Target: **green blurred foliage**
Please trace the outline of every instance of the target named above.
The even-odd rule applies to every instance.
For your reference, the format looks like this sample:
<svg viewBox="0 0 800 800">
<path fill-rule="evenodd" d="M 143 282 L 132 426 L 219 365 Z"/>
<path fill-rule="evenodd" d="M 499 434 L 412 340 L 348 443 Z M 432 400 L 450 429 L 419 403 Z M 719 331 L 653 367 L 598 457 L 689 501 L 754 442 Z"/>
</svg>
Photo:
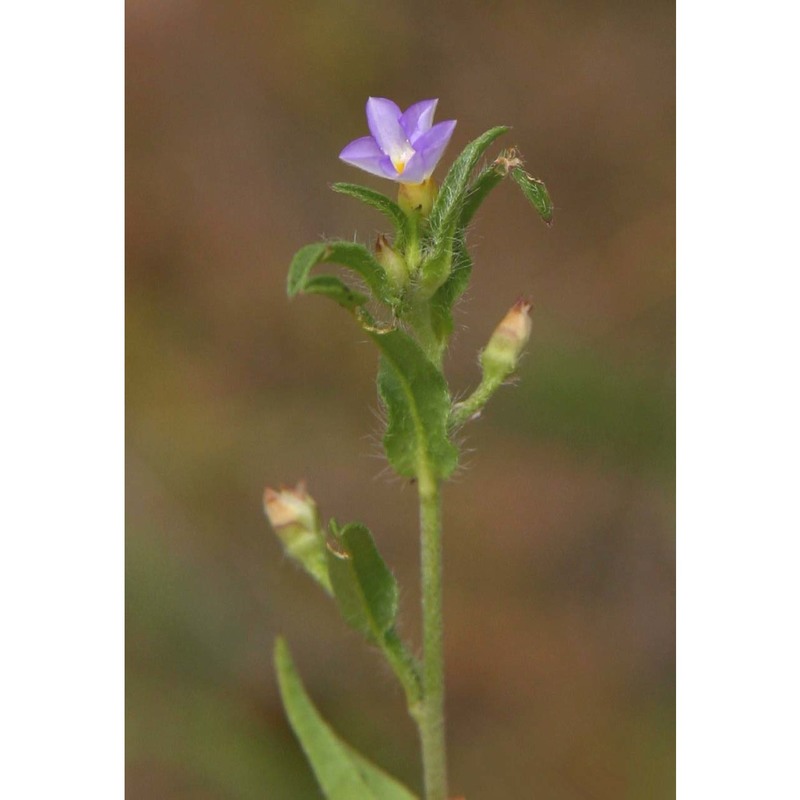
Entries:
<svg viewBox="0 0 800 800">
<path fill-rule="evenodd" d="M 377 655 L 343 624 L 331 602 L 283 556 L 260 511 L 263 487 L 305 478 L 324 515 L 368 524 L 401 586 L 400 625 L 405 636 L 419 642 L 416 512 L 413 489 L 390 475 L 379 454 L 374 348 L 340 309 L 320 298 L 285 298 L 285 270 L 298 247 L 326 236 L 370 242 L 386 225 L 381 215 L 327 190 L 328 183 L 353 180 L 392 189 L 337 162 L 340 147 L 366 132 L 363 107 L 368 94 L 390 96 L 402 104 L 440 96 L 439 119 L 459 119 L 449 158 L 491 124 L 513 125 L 503 144 L 519 146 L 531 174 L 545 181 L 555 203 L 554 226 L 547 230 L 514 186 L 498 186 L 472 223 L 468 239 L 475 263 L 471 288 L 455 311 L 456 342 L 446 366 L 454 391 L 465 394 L 478 381 L 477 353 L 519 293 L 534 298 L 533 335 L 515 387 L 501 389 L 482 419 L 465 428 L 461 468 L 445 491 L 448 706 L 453 793 L 478 798 L 657 799 L 674 795 L 674 6 L 664 3 L 501 2 L 497 4 L 350 2 L 132 2 L 127 5 L 127 422 L 128 426 L 127 749 L 129 798 L 312 798 L 320 796 L 280 707 L 270 656 L 275 635 L 286 634 L 309 694 L 344 739 L 418 791 L 418 744 L 399 689 Z"/>
</svg>

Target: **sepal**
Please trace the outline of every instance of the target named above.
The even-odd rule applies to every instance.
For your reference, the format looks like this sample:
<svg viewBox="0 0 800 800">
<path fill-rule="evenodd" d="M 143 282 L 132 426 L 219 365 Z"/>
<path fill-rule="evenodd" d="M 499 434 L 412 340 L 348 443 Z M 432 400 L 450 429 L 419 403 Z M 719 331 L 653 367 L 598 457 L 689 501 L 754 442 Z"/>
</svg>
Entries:
<svg viewBox="0 0 800 800">
<path fill-rule="evenodd" d="M 293 489 L 283 488 L 277 491 L 266 487 L 263 498 L 264 511 L 272 527 L 282 544 L 286 554 L 310 575 L 331 595 L 332 589 L 327 563 L 325 537 L 321 527 L 316 503 L 306 490 L 305 484 L 301 482 Z"/>
<path fill-rule="evenodd" d="M 427 218 L 431 212 L 438 194 L 438 188 L 434 179 L 430 177 L 422 183 L 400 183 L 398 191 L 398 204 L 407 216 L 412 218 L 416 216 Z"/>
<path fill-rule="evenodd" d="M 508 312 L 493 333 L 486 347 L 481 354 L 480 359 L 485 378 L 493 381 L 502 382 L 516 369 L 523 350 L 530 336 L 531 328 L 530 312 L 532 305 L 526 298 L 520 298 Z"/>
</svg>

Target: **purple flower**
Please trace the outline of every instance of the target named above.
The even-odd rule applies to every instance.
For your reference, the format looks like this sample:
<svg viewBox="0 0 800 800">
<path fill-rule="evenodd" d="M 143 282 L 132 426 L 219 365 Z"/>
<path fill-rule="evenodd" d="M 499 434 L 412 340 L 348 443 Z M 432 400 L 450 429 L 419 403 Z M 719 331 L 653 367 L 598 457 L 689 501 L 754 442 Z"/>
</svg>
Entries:
<svg viewBox="0 0 800 800">
<path fill-rule="evenodd" d="M 366 106 L 366 112 L 369 129 L 372 135 L 356 139 L 345 147 L 340 154 L 340 159 L 367 172 L 402 183 L 416 184 L 427 181 L 445 151 L 456 125 L 455 120 L 432 124 L 438 99 L 420 101 L 411 106 L 404 112 L 390 99 L 369 97 Z"/>
</svg>

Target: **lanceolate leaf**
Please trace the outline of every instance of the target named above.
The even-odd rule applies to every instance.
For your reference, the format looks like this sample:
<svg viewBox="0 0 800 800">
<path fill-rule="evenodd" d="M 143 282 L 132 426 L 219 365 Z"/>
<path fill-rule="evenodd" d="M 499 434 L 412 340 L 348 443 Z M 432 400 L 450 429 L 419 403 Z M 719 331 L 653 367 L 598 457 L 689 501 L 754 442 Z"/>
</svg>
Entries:
<svg viewBox="0 0 800 800">
<path fill-rule="evenodd" d="M 395 579 L 378 552 L 369 530 L 361 524 L 349 524 L 336 534 L 336 549 L 327 549 L 328 569 L 337 603 L 341 612 L 348 624 L 376 643 L 382 640 L 385 633 L 394 625 L 398 608 L 398 587 Z"/>
<path fill-rule="evenodd" d="M 387 456 L 394 469 L 401 475 L 415 478 L 421 470 L 430 470 L 433 475 L 442 478 L 448 477 L 457 465 L 457 450 L 448 439 L 446 425 L 450 404 L 450 398 L 444 378 L 413 339 L 398 328 L 384 332 L 368 331 L 382 352 L 378 381 L 379 392 L 388 416 L 388 423 L 383 442 Z"/>
<path fill-rule="evenodd" d="M 335 520 L 330 519 L 329 529 L 336 542 L 335 550 L 328 547 L 326 559 L 326 574 L 330 579 L 333 594 L 345 620 L 369 640 L 380 647 L 405 690 L 410 706 L 420 700 L 421 686 L 417 662 L 397 634 L 394 625 L 397 616 L 399 591 L 395 579 L 378 552 L 368 529 L 361 524 L 351 524 L 342 529 Z"/>
<path fill-rule="evenodd" d="M 302 291 L 307 294 L 314 293 L 328 296 L 346 309 L 350 310 L 363 305 L 369 300 L 367 296 L 353 290 L 335 276 L 322 275 L 313 277 L 307 281 Z"/>
<path fill-rule="evenodd" d="M 396 203 L 381 193 L 360 185 L 340 182 L 332 184 L 331 188 L 335 191 L 355 198 L 385 214 L 392 222 L 395 228 L 395 240 L 394 245 L 396 249 L 401 249 L 407 235 L 408 217 Z"/>
<path fill-rule="evenodd" d="M 525 196 L 531 203 L 540 215 L 545 223 L 550 224 L 552 220 L 554 206 L 545 185 L 541 180 L 534 178 L 519 166 L 511 170 L 511 175 L 514 180 L 519 186 Z"/>
<path fill-rule="evenodd" d="M 442 184 L 429 218 L 432 236 L 436 243 L 449 236 L 456 225 L 466 193 L 470 176 L 478 161 L 492 142 L 510 129 L 503 125 L 489 130 L 473 141 L 464 149 L 453 164 Z"/>
<path fill-rule="evenodd" d="M 348 751 L 359 770 L 364 780 L 379 800 L 418 800 L 417 796 L 411 793 L 408 789 L 347 745 Z"/>
<path fill-rule="evenodd" d="M 477 210 L 492 189 L 500 183 L 508 172 L 496 161 L 483 168 L 469 187 L 463 202 L 458 223 L 458 228 L 464 228 L 469 224 Z"/>
<path fill-rule="evenodd" d="M 354 271 L 363 278 L 378 300 L 388 304 L 393 302 L 384 271 L 372 255 L 364 246 L 352 242 L 339 241 L 335 242 L 311 244 L 304 247 L 296 253 L 290 265 L 287 283 L 287 291 L 290 298 L 305 291 L 310 279 L 310 272 L 315 265 L 322 263 L 338 263 Z"/>
<path fill-rule="evenodd" d="M 468 145 L 455 161 L 443 182 L 429 218 L 432 246 L 428 256 L 421 268 L 420 288 L 423 296 L 430 297 L 445 283 L 453 268 L 453 242 L 468 193 L 469 178 L 478 161 L 490 144 L 509 129 L 501 126 L 491 129 Z"/>
<path fill-rule="evenodd" d="M 290 724 L 304 751 L 327 800 L 416 800 L 415 796 L 401 784 L 360 755 L 338 737 L 321 716 L 308 696 L 296 670 L 285 641 L 280 637 L 275 644 L 274 660 L 281 696 Z"/>
</svg>

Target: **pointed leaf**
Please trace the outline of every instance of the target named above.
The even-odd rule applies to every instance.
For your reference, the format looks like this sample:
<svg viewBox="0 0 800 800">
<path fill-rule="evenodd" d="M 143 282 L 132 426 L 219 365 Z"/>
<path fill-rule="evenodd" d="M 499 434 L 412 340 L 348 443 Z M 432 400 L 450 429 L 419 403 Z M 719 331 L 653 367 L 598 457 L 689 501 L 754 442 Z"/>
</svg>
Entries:
<svg viewBox="0 0 800 800">
<path fill-rule="evenodd" d="M 402 476 L 416 477 L 421 469 L 430 469 L 436 477 L 447 478 L 457 466 L 458 452 L 448 438 L 446 422 L 449 413 L 450 399 L 444 378 L 412 338 L 398 328 L 387 331 L 367 331 L 382 352 L 378 381 L 379 393 L 388 415 L 388 423 L 383 442 L 387 456 L 394 469 Z"/>
<path fill-rule="evenodd" d="M 458 223 L 458 228 L 464 228 L 470 223 L 477 210 L 493 188 L 498 185 L 507 174 L 507 171 L 499 161 L 495 161 L 484 167 L 471 184 L 463 202 Z"/>
<path fill-rule="evenodd" d="M 429 218 L 431 232 L 435 243 L 452 234 L 452 230 L 457 222 L 465 197 L 470 176 L 478 161 L 491 143 L 510 128 L 504 126 L 499 126 L 489 130 L 468 144 L 453 164 L 442 184 Z"/>
<path fill-rule="evenodd" d="M 501 126 L 489 130 L 469 144 L 456 160 L 445 178 L 432 210 L 429 218 L 432 246 L 428 256 L 421 266 L 420 293 L 422 297 L 431 297 L 447 280 L 454 266 L 453 242 L 467 197 L 470 176 L 478 161 L 490 144 L 498 137 L 507 131 L 507 127 Z"/>
<path fill-rule="evenodd" d="M 350 288 L 335 276 L 322 275 L 311 278 L 307 281 L 303 289 L 303 293 L 310 294 L 315 293 L 327 296 L 348 310 L 352 310 L 368 302 L 368 297 Z"/>
<path fill-rule="evenodd" d="M 418 800 L 417 796 L 396 780 L 349 746 L 345 744 L 352 759 L 358 768 L 364 780 L 379 800 Z"/>
<path fill-rule="evenodd" d="M 332 184 L 331 188 L 335 191 L 355 198 L 376 209 L 387 216 L 392 222 L 395 228 L 395 238 L 394 245 L 396 249 L 402 249 L 407 233 L 408 218 L 399 205 L 384 195 L 371 189 L 355 184 L 339 182 Z"/>
<path fill-rule="evenodd" d="M 369 530 L 361 524 L 348 524 L 338 533 L 336 550 L 329 547 L 327 556 L 329 574 L 338 606 L 347 623 L 374 643 L 382 641 L 384 635 L 393 625 L 397 615 L 399 594 L 396 580 L 378 552 Z"/>
<path fill-rule="evenodd" d="M 356 752 L 339 738 L 320 715 L 307 694 L 296 670 L 286 643 L 281 637 L 275 642 L 274 659 L 281 696 L 290 724 L 304 751 L 327 800 L 415 800 L 415 796 L 401 784 Z"/>
<path fill-rule="evenodd" d="M 305 291 L 310 279 L 311 268 L 321 263 L 338 263 L 354 271 L 363 278 L 378 300 L 388 304 L 393 304 L 390 288 L 383 269 L 369 251 L 363 245 L 342 241 L 311 244 L 300 249 L 295 255 L 290 265 L 287 281 L 287 294 L 292 297 Z"/>
<path fill-rule="evenodd" d="M 514 180 L 519 186 L 525 196 L 534 207 L 540 215 L 545 223 L 550 224 L 552 220 L 554 207 L 548 191 L 542 181 L 531 176 L 520 167 L 517 167 L 511 170 L 511 175 Z"/>
</svg>

